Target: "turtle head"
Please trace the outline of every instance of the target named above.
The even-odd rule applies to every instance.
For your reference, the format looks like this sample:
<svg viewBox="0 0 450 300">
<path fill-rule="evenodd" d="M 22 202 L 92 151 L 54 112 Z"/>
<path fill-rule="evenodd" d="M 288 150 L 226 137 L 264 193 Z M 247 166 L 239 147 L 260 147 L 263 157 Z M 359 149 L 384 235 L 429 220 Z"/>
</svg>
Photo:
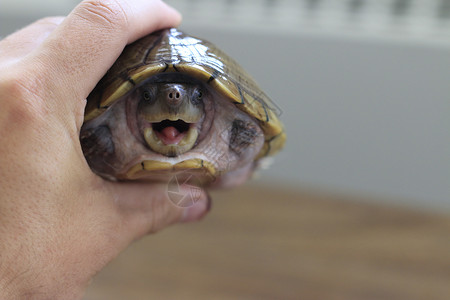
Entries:
<svg viewBox="0 0 450 300">
<path fill-rule="evenodd" d="M 204 118 L 204 96 L 205 92 L 200 84 L 190 83 L 168 83 L 155 82 L 145 84 L 139 88 L 136 95 L 140 98 L 137 110 L 139 130 L 148 146 L 154 151 L 161 154 L 172 157 L 186 152 L 193 148 L 197 140 L 201 123 Z"/>
</svg>

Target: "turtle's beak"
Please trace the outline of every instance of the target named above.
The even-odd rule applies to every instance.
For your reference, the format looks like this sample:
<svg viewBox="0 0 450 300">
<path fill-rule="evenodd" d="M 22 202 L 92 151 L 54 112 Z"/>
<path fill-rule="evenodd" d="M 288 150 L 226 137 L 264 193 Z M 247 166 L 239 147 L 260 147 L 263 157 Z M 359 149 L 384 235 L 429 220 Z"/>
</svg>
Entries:
<svg viewBox="0 0 450 300">
<path fill-rule="evenodd" d="M 175 122 L 171 121 L 165 121 L 158 123 L 153 123 L 152 126 L 144 129 L 144 138 L 149 147 L 154 151 L 170 157 L 176 156 L 191 150 L 194 146 L 197 140 L 199 134 L 195 124 L 186 124 L 181 126 L 188 128 L 184 131 L 179 129 L 177 125 L 183 121 L 179 120 Z M 158 128 L 163 128 L 159 130 Z"/>
</svg>

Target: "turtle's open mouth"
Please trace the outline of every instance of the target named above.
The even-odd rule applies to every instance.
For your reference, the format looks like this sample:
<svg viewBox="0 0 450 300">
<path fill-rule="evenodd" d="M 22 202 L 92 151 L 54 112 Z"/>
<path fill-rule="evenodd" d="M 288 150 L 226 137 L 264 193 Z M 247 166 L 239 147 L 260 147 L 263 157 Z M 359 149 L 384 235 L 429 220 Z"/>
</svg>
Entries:
<svg viewBox="0 0 450 300">
<path fill-rule="evenodd" d="M 173 157 L 189 151 L 194 146 L 198 136 L 198 131 L 196 127 L 196 123 L 188 123 L 180 119 L 174 121 L 166 119 L 164 121 L 151 123 L 151 126 L 144 129 L 144 138 L 149 147 L 154 151 L 164 155 Z"/>
<path fill-rule="evenodd" d="M 159 139 L 163 141 L 163 143 L 167 145 L 172 144 L 176 144 L 185 136 L 186 132 L 188 132 L 190 128 L 190 124 L 185 122 L 181 119 L 175 120 L 177 121 L 163 120 L 162 122 L 152 123 L 152 127 L 155 133 Z"/>
</svg>

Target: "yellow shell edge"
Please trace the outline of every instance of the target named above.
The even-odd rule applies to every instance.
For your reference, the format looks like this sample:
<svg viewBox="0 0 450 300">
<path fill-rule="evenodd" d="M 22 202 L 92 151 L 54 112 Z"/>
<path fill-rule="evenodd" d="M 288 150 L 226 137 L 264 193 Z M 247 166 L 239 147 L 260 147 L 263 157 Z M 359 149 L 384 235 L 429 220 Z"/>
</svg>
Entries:
<svg viewBox="0 0 450 300">
<path fill-rule="evenodd" d="M 146 173 L 146 171 L 172 171 L 195 170 L 205 170 L 212 178 L 216 175 L 216 170 L 213 164 L 207 161 L 201 159 L 195 158 L 197 159 L 191 159 L 172 164 L 168 162 L 164 162 L 152 160 L 145 160 L 133 166 L 125 173 L 124 177 L 128 179 L 136 179 L 140 178 L 139 173 L 143 171 Z"/>
</svg>

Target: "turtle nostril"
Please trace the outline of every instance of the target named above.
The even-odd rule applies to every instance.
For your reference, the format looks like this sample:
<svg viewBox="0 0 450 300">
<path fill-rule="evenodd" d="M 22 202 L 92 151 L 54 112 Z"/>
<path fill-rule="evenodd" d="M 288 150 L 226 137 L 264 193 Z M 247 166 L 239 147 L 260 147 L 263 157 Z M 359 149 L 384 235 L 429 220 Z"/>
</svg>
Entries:
<svg viewBox="0 0 450 300">
<path fill-rule="evenodd" d="M 163 94 L 164 92 L 163 96 L 168 105 L 173 107 L 178 106 L 182 103 L 186 95 L 184 90 L 183 89 L 184 87 L 180 85 L 172 84 L 170 86 L 166 87 L 164 87 Z"/>
<path fill-rule="evenodd" d="M 176 91 L 178 92 L 170 92 L 168 95 L 168 99 L 172 99 L 171 100 L 175 99 L 177 100 L 181 98 L 181 96 L 180 92 Z"/>
</svg>

